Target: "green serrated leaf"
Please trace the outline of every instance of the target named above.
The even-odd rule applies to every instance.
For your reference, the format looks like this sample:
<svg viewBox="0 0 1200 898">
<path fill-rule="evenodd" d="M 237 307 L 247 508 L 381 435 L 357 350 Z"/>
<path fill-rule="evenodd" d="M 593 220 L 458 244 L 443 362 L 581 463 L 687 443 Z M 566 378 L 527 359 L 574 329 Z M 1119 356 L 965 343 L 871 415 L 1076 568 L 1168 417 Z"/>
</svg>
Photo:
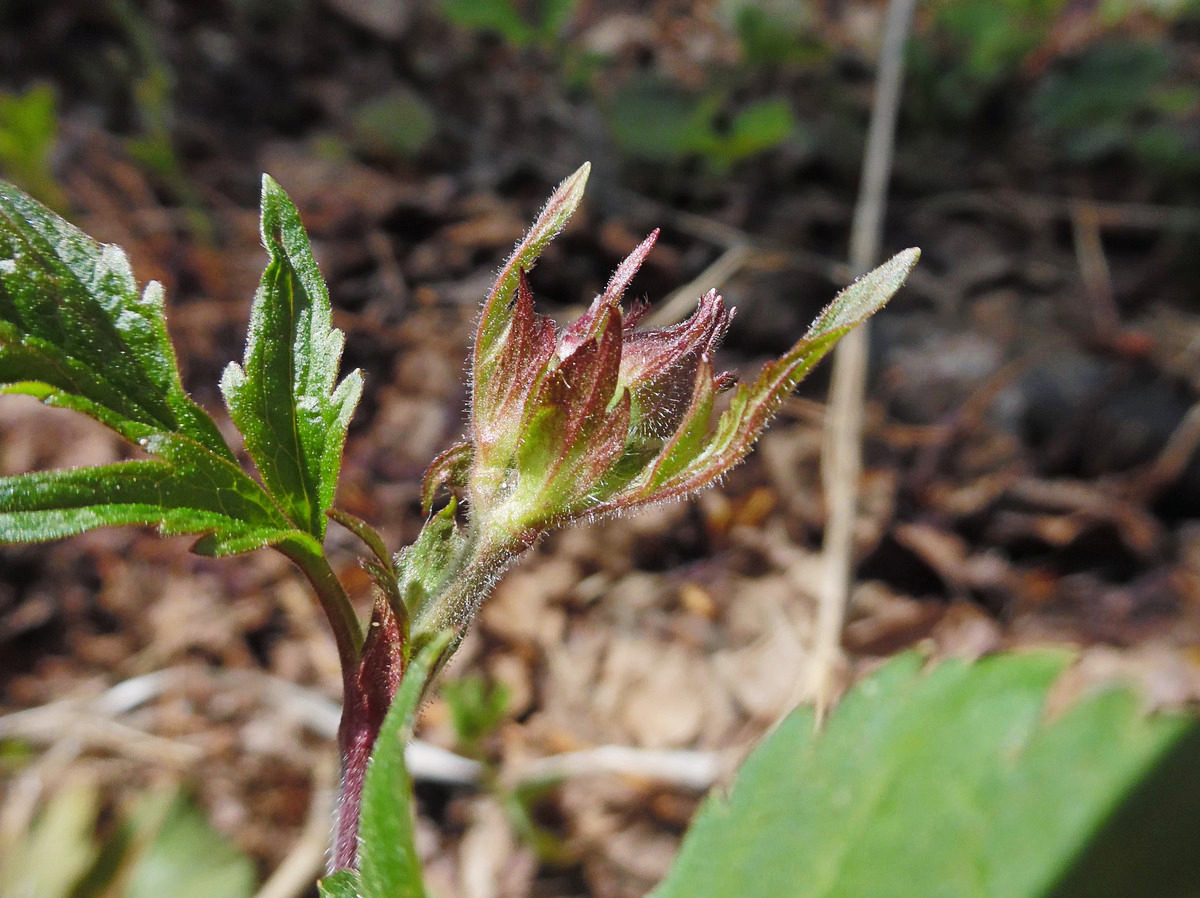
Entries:
<svg viewBox="0 0 1200 898">
<path fill-rule="evenodd" d="M 452 632 L 443 632 L 432 639 L 410 663 L 378 735 L 364 781 L 359 828 L 359 872 L 362 898 L 424 898 L 425 892 L 415 845 L 411 785 L 404 761 L 404 747 L 411 738 L 417 707 L 431 674 L 452 637 Z"/>
<path fill-rule="evenodd" d="M 54 398 L 56 404 L 86 412 L 131 439 L 130 432 L 138 429 L 182 433 L 217 455 L 234 458 L 211 418 L 190 400 L 182 388 L 175 354 L 167 334 L 161 285 L 151 281 L 140 296 L 125 254 L 116 246 L 102 246 L 10 184 L 0 182 L 0 389 Z"/>
<path fill-rule="evenodd" d="M 258 487 L 240 468 L 201 449 L 185 445 L 171 450 L 178 463 L 158 461 L 137 461 L 62 471 L 37 472 L 0 479 L 0 542 L 28 542 L 59 538 L 106 526 L 155 525 L 166 535 L 194 533 L 210 534 L 202 547 L 204 554 L 229 555 L 274 544 L 298 535 Z"/>
<path fill-rule="evenodd" d="M 262 197 L 262 236 L 271 258 L 253 303 L 244 364 L 230 363 L 222 377 L 221 388 L 229 409 L 262 476 L 264 484 L 295 526 L 319 540 L 324 537 L 327 511 L 332 506 L 348 423 L 362 393 L 362 375 L 355 370 L 334 387 L 344 341 L 342 333 L 332 327 L 329 297 L 296 208 L 277 183 L 264 174 Z"/>
<path fill-rule="evenodd" d="M 729 798 L 711 797 L 699 815 L 670 874 L 655 897 L 807 898 L 811 896 L 989 896 L 1015 898 L 1042 896 L 1062 877 L 1102 822 L 1163 755 L 1196 727 L 1189 718 L 1145 718 L 1130 695 L 1117 693 L 1087 699 L 1051 723 L 1043 718 L 1047 692 L 1071 658 L 1065 653 L 996 656 L 972 665 L 948 661 L 927 672 L 914 654 L 898 658 L 852 690 L 818 735 L 809 710 L 795 712 L 755 750 L 742 768 Z"/>
<path fill-rule="evenodd" d="M 192 533 L 205 535 L 196 550 L 212 554 L 233 554 L 296 537 L 294 527 L 262 488 L 243 472 L 212 419 L 185 395 L 164 320 L 162 288 L 152 281 L 140 295 L 124 253 L 115 246 L 102 246 L 10 185 L 0 182 L 0 393 L 28 394 L 48 405 L 80 412 L 100 421 L 160 460 L 67 471 L 38 473 L 0 479 L 0 541 L 35 541 L 62 537 L 98 527 L 126 524 L 152 524 L 169 534 Z"/>
<path fill-rule="evenodd" d="M 318 883 L 318 890 L 320 898 L 360 898 L 360 887 L 358 879 L 354 872 L 349 870 L 342 870 L 327 877 L 322 878 Z"/>
</svg>

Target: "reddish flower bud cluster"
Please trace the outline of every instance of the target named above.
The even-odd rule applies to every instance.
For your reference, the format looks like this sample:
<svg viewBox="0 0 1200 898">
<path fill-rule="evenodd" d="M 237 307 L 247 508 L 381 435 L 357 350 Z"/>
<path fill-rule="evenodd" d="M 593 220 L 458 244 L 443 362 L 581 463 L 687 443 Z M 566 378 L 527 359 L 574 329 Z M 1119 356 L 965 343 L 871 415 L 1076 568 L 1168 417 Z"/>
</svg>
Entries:
<svg viewBox="0 0 1200 898">
<path fill-rule="evenodd" d="M 841 293 L 786 355 L 766 366 L 753 384 L 740 386 L 715 428 L 709 427 L 716 395 L 734 385 L 732 374 L 714 372 L 712 355 L 734 316 L 714 290 L 701 297 L 696 312 L 684 322 L 658 330 L 638 330 L 644 305 L 625 313 L 620 305 L 628 286 L 655 243 L 659 232 L 653 232 L 619 265 L 605 289 L 578 320 L 562 331 L 535 310 L 526 272 L 580 202 L 587 166 L 562 183 L 504 268 L 483 309 L 474 351 L 471 436 L 435 460 L 426 477 L 425 501 L 429 505 L 438 486 L 447 483 L 467 489 L 473 534 L 489 551 L 518 553 L 549 529 L 572 519 L 601 515 L 683 496 L 715 481 L 746 455 L 779 404 L 839 337 L 879 308 L 899 287 L 918 256 L 915 250 L 906 251 Z"/>
</svg>

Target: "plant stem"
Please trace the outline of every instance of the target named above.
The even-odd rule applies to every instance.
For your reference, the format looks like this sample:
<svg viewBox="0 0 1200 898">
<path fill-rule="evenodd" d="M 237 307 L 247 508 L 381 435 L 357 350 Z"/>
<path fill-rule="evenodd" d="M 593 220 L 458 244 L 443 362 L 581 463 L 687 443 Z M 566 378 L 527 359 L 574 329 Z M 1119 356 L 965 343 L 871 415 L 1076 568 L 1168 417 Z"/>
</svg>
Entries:
<svg viewBox="0 0 1200 898">
<path fill-rule="evenodd" d="M 333 632 L 340 662 L 343 681 L 342 718 L 337 732 L 341 771 L 330 872 L 355 867 L 357 856 L 357 832 L 362 788 L 367 762 L 386 709 L 373 708 L 363 680 L 364 637 L 359 620 L 342 585 L 319 546 L 306 540 L 294 539 L 280 544 L 277 548 L 301 569 L 316 594 Z M 397 669 L 393 682 L 384 684 L 384 690 L 390 697 L 400 676 Z"/>
<path fill-rule="evenodd" d="M 467 541 L 456 562 L 447 568 L 441 586 L 440 593 L 424 604 L 412 618 L 411 631 L 415 644 L 413 649 L 419 649 L 423 641 L 446 629 L 458 630 L 461 638 L 494 584 L 503 572 L 525 547 L 517 544 L 499 545 L 484 537 L 484 528 L 472 522 Z M 458 643 L 456 638 L 445 658 L 452 654 Z"/>
<path fill-rule="evenodd" d="M 412 618 L 411 643 L 405 647 L 404 627 L 387 601 L 377 601 L 359 667 L 347 685 L 347 697 L 338 734 L 343 763 L 330 872 L 357 867 L 358 833 L 363 789 L 367 768 L 383 721 L 403 676 L 407 676 L 405 653 L 417 654 L 428 641 L 449 629 L 458 634 L 428 672 L 428 680 L 432 680 L 461 637 L 483 598 L 515 553 L 490 546 L 475 527 L 458 555 L 441 573 L 440 591 Z"/>
<path fill-rule="evenodd" d="M 363 644 L 363 634 L 360 622 L 343 587 L 320 548 L 313 542 L 294 539 L 280 544 L 277 549 L 299 567 L 311 584 L 332 629 L 342 669 L 343 685 L 348 691 L 359 662 Z"/>
<path fill-rule="evenodd" d="M 456 558 L 441 572 L 440 590 L 422 609 L 413 622 L 412 645 L 407 645 L 407 619 L 402 623 L 395 608 L 381 596 L 375 604 L 366 638 L 342 585 L 315 540 L 296 539 L 280 544 L 277 548 L 297 565 L 311 583 L 334 633 L 342 669 L 344 695 L 342 717 L 337 734 L 342 768 L 329 872 L 356 868 L 362 793 L 367 767 L 381 726 L 404 673 L 407 653 L 420 649 L 423 641 L 448 628 L 462 632 L 499 574 L 518 553 L 513 547 L 500 548 L 487 542 L 476 525 Z M 447 650 L 438 665 L 452 652 Z"/>
<path fill-rule="evenodd" d="M 359 665 L 349 681 L 338 734 L 342 763 L 342 773 L 335 823 L 331 871 L 357 867 L 358 831 L 363 790 L 368 764 L 382 725 L 403 678 L 406 668 L 406 633 L 388 598 L 382 593 L 377 595 Z"/>
</svg>

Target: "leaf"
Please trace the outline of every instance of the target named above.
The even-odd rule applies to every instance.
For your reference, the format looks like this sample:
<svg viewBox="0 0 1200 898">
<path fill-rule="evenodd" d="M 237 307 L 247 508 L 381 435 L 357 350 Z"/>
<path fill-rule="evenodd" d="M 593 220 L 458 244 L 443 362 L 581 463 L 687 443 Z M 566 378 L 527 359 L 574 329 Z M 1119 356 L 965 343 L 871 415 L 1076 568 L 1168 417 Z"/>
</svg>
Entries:
<svg viewBox="0 0 1200 898">
<path fill-rule="evenodd" d="M 165 323 L 162 286 L 152 281 L 139 296 L 126 256 L 119 247 L 101 245 L 12 186 L 0 181 L 0 391 L 31 394 L 50 404 L 81 410 L 135 441 L 150 431 L 173 432 L 187 436 L 217 455 L 234 458 L 211 418 L 185 395 Z"/>
<path fill-rule="evenodd" d="M 459 28 L 485 31 L 497 33 L 513 46 L 519 48 L 527 47 L 536 37 L 536 30 L 523 19 L 513 4 L 504 0 L 441 0 L 440 9 L 449 21 Z"/>
<path fill-rule="evenodd" d="M 359 829 L 359 873 L 363 898 L 423 898 L 425 894 L 414 839 L 412 787 L 404 762 L 404 747 L 411 738 L 417 707 L 431 673 L 453 635 L 447 631 L 434 638 L 409 664 L 378 735 L 367 770 L 362 795 Z"/>
<path fill-rule="evenodd" d="M 327 877 L 322 878 L 318 883 L 318 890 L 320 898 L 359 898 L 359 884 L 357 876 L 351 870 L 342 870 Z"/>
<path fill-rule="evenodd" d="M 1109 693 L 1085 700 L 1054 721 L 1043 720 L 1046 693 L 1070 660 L 1066 653 L 996 656 L 972 665 L 948 661 L 927 672 L 914 654 L 899 657 L 853 689 L 832 715 L 824 732 L 815 733 L 812 712 L 796 711 L 754 751 L 741 770 L 729 798 L 711 797 L 701 810 L 666 881 L 654 892 L 654 897 L 814 898 L 818 896 L 1040 896 L 1057 882 L 1108 815 L 1164 754 L 1197 728 L 1188 718 L 1146 718 L 1128 693 Z"/>
<path fill-rule="evenodd" d="M 63 209 L 67 202 L 53 174 L 51 167 L 53 148 L 58 137 L 59 125 L 56 91 L 47 84 L 37 84 L 21 93 L 11 94 L 0 92 L 0 169 L 32 194 L 40 197 L 52 207 Z"/>
<path fill-rule="evenodd" d="M 214 830 L 198 809 L 179 794 L 171 802 L 153 840 L 135 864 L 125 896 L 129 898 L 211 898 L 216 895 L 225 898 L 248 898 L 255 893 L 255 868 L 250 859 L 239 852 L 222 836 Z"/>
<path fill-rule="evenodd" d="M 797 125 L 788 100 L 781 98 L 760 100 L 744 108 L 736 115 L 731 123 L 729 133 L 718 142 L 716 156 L 725 164 L 732 163 L 782 144 L 793 132 Z"/>
<path fill-rule="evenodd" d="M 481 676 L 472 674 L 444 682 L 439 689 L 441 697 L 448 707 L 459 751 L 476 757 L 482 740 L 502 723 L 509 707 L 511 692 L 503 682 L 489 683 Z"/>
<path fill-rule="evenodd" d="M 248 551 L 298 536 L 258 487 L 237 465 L 196 451 L 190 465 L 151 461 L 138 461 L 61 471 L 39 472 L 0 479 L 0 541 L 27 542 L 59 538 L 106 526 L 157 525 L 164 535 L 207 533 L 210 537 L 195 547 L 201 554 L 226 555 Z"/>
<path fill-rule="evenodd" d="M 718 139 L 713 130 L 713 120 L 720 108 L 722 98 L 716 93 L 697 95 L 655 76 L 633 76 L 615 92 L 608 114 L 609 125 L 617 144 L 624 153 L 634 157 L 662 163 L 678 162 L 688 156 L 709 151 Z"/>
<path fill-rule="evenodd" d="M 228 365 L 220 384 L 227 405 L 268 490 L 296 527 L 320 540 L 325 536 L 326 512 L 332 505 L 349 420 L 362 393 L 362 376 L 356 369 L 334 388 L 344 342 L 343 334 L 332 327 L 329 297 L 295 206 L 275 181 L 263 175 L 261 233 L 271 258 L 253 302 L 244 363 Z"/>
<path fill-rule="evenodd" d="M 379 157 L 408 159 L 417 156 L 435 136 L 437 128 L 436 113 L 419 94 L 406 87 L 400 86 L 364 102 L 352 111 L 351 116 L 356 144 Z"/>
<path fill-rule="evenodd" d="M 102 246 L 16 189 L 0 182 L 0 392 L 28 394 L 51 406 L 69 409 L 94 417 L 158 459 L 80 470 L 28 474 L 0 479 L 0 541 L 38 541 L 117 524 L 155 524 L 166 533 L 207 533 L 196 551 L 229 555 L 299 536 L 268 495 L 240 467 L 212 419 L 185 394 L 165 324 L 161 286 L 152 282 L 139 294 L 124 253 L 115 246 Z"/>
</svg>

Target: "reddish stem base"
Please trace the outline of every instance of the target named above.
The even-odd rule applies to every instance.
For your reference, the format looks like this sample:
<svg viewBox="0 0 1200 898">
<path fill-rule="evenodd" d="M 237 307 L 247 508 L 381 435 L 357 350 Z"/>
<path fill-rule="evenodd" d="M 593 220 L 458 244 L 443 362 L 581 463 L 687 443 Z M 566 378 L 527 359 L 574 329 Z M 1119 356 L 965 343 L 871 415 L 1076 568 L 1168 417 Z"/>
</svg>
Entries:
<svg viewBox="0 0 1200 898">
<path fill-rule="evenodd" d="M 375 603 L 358 670 L 346 678 L 344 703 L 338 738 L 342 768 L 330 870 L 356 869 L 358 857 L 358 834 L 363 788 L 372 750 L 403 673 L 403 635 L 397 619 L 387 600 L 381 595 Z"/>
</svg>

